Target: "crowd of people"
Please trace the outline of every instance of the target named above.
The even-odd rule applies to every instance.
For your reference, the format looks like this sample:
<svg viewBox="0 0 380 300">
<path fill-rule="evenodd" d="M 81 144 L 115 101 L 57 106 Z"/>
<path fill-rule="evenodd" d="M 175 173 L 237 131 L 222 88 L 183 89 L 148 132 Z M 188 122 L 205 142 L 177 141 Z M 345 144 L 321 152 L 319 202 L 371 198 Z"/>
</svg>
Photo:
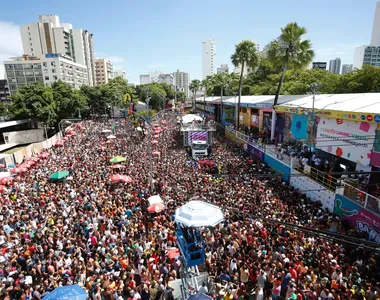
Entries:
<svg viewBox="0 0 380 300">
<path fill-rule="evenodd" d="M 67 140 L 63 147 L 54 147 L 48 150 L 48 157 L 40 160 L 25 173 L 17 174 L 1 195 L 0 210 L 0 299 L 39 300 L 56 288 L 63 285 L 79 284 L 93 300 L 112 300 L 117 299 L 168 300 L 174 298 L 171 282 L 180 278 L 181 260 L 168 258 L 168 249 L 176 246 L 175 223 L 173 217 L 175 209 L 193 197 L 207 200 L 223 208 L 225 221 L 213 228 L 203 228 L 201 233 L 205 243 L 205 264 L 199 267 L 201 271 L 207 271 L 214 282 L 214 288 L 202 285 L 199 290 L 218 299 L 328 299 L 380 299 L 380 259 L 378 253 L 332 242 L 319 235 L 311 235 L 283 226 L 281 222 L 317 229 L 344 231 L 339 219 L 289 186 L 262 164 L 216 134 L 210 158 L 214 163 L 208 168 L 200 167 L 186 154 L 175 117 L 169 114 L 161 114 L 162 119 L 154 121 L 164 130 L 153 137 L 159 143 L 152 145 L 152 151 L 160 151 L 160 156 L 154 156 L 153 167 L 154 187 L 150 186 L 148 156 L 146 152 L 148 139 L 135 131 L 129 120 L 99 122 L 85 121 L 74 127 L 76 134 Z M 166 204 L 166 210 L 158 215 L 146 212 L 147 198 L 158 193 Z M 51 182 L 48 175 L 59 170 L 67 170 L 71 173 L 64 182 Z M 127 175 L 133 179 L 131 183 L 113 183 L 110 178 L 116 174 Z M 118 155 L 128 159 L 116 168 L 109 160 Z M 116 139 L 108 139 L 104 130 L 110 128 L 114 124 Z M 280 223 L 268 222 L 261 218 L 269 218 Z"/>
</svg>

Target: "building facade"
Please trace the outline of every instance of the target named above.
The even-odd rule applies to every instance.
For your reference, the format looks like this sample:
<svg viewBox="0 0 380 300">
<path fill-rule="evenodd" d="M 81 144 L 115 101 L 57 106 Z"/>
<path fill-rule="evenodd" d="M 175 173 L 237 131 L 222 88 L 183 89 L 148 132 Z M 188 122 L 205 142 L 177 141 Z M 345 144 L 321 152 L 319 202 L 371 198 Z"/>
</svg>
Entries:
<svg viewBox="0 0 380 300">
<path fill-rule="evenodd" d="M 354 60 L 353 68 L 356 69 L 356 68 L 360 69 L 361 68 L 365 65 L 380 66 L 380 45 L 376 46 L 363 45 L 363 46 L 358 47 L 355 49 Z"/>
<path fill-rule="evenodd" d="M 221 64 L 220 68 L 217 68 L 217 73 L 227 73 L 227 74 L 229 73 L 229 69 L 228 64 Z"/>
<path fill-rule="evenodd" d="M 337 58 L 333 60 L 330 60 L 329 71 L 331 73 L 340 74 L 341 64 L 341 59 L 339 58 Z"/>
<path fill-rule="evenodd" d="M 164 74 L 160 74 L 158 78 L 158 82 L 161 83 L 166 83 L 172 86 L 174 86 L 174 78 L 173 74 L 166 74 L 162 73 Z"/>
<path fill-rule="evenodd" d="M 380 2 L 377 2 L 376 6 L 374 19 L 373 24 L 371 39 L 370 45 L 379 46 L 380 44 Z"/>
<path fill-rule="evenodd" d="M 10 94 L 8 82 L 6 79 L 0 79 L 0 101 L 8 101 L 11 99 L 9 98 Z"/>
<path fill-rule="evenodd" d="M 56 15 L 39 15 L 39 22 L 20 27 L 21 36 L 24 54 L 35 56 L 43 56 L 47 54 L 60 54 L 66 57 L 70 57 L 75 62 L 81 65 L 85 65 L 88 71 L 87 84 L 90 85 L 95 85 L 95 70 L 94 51 L 92 35 L 87 30 L 77 29 L 73 29 L 73 26 L 69 23 L 60 23 L 59 17 Z"/>
<path fill-rule="evenodd" d="M 144 75 L 140 75 L 140 85 L 142 85 L 152 83 L 151 76 L 150 74 L 146 74 Z"/>
<path fill-rule="evenodd" d="M 326 70 L 327 68 L 327 62 L 313 62 L 312 65 L 312 69 L 317 69 Z"/>
<path fill-rule="evenodd" d="M 98 58 L 96 59 L 95 60 L 95 78 L 96 84 L 100 85 L 101 84 L 107 84 L 112 77 L 113 73 L 113 67 L 111 61 L 110 61 L 106 59 Z"/>
<path fill-rule="evenodd" d="M 78 64 L 69 57 L 65 57 L 59 54 L 45 54 L 47 55 L 38 57 L 25 55 L 21 57 L 16 57 L 4 62 L 4 65 L 9 86 L 10 95 L 16 93 L 20 87 L 36 82 L 40 82 L 48 87 L 54 82 L 61 80 L 69 84 L 73 88 L 77 89 L 88 82 L 87 68 L 83 65 Z"/>
<path fill-rule="evenodd" d="M 123 79 L 127 79 L 126 72 L 123 70 L 113 70 L 113 73 L 112 78 L 119 77 L 119 76 L 123 78 Z"/>
<path fill-rule="evenodd" d="M 207 76 L 211 76 L 215 74 L 216 68 L 216 43 L 215 39 L 207 39 L 209 40 L 202 41 L 202 77 L 204 80 Z"/>
<path fill-rule="evenodd" d="M 342 75 L 344 75 L 353 71 L 353 64 L 344 64 L 342 67 Z"/>
<path fill-rule="evenodd" d="M 181 91 L 185 93 L 187 98 L 191 97 L 190 96 L 190 92 L 189 88 L 190 82 L 190 77 L 189 73 L 184 72 L 180 72 L 178 69 L 177 71 L 173 73 L 174 85 L 175 86 L 177 91 Z"/>
</svg>

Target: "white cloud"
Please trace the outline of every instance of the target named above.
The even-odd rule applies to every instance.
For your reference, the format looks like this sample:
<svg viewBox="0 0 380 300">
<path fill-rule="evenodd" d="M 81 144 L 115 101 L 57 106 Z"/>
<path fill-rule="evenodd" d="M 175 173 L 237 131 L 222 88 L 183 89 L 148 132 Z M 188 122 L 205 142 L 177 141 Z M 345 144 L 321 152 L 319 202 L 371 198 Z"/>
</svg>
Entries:
<svg viewBox="0 0 380 300">
<path fill-rule="evenodd" d="M 19 26 L 15 24 L 7 22 L 0 21 L 0 79 L 4 78 L 4 70 L 3 61 L 8 59 L 13 56 L 17 56 L 22 55 L 23 51 Z"/>
</svg>

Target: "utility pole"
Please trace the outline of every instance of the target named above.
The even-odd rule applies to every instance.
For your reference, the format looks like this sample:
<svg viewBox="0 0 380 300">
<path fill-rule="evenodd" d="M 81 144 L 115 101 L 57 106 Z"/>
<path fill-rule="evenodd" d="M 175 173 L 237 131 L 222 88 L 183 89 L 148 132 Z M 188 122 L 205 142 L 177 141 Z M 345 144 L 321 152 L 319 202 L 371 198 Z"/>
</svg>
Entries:
<svg viewBox="0 0 380 300">
<path fill-rule="evenodd" d="M 147 117 L 146 122 L 148 126 L 148 148 L 149 162 L 149 166 L 150 186 L 150 190 L 152 194 L 154 186 L 153 179 L 153 169 L 152 162 L 151 143 L 151 128 L 150 123 L 149 104 L 150 99 L 149 96 L 149 87 L 147 87 L 146 90 L 146 105 Z"/>
<path fill-rule="evenodd" d="M 314 129 L 316 120 L 315 111 L 315 97 L 318 92 L 317 90 L 320 86 L 320 84 L 315 83 L 308 86 L 310 87 L 312 94 L 312 106 L 311 119 L 310 138 L 309 138 L 311 142 L 310 145 L 310 150 L 313 151 L 314 151 L 315 146 L 314 141 Z"/>
</svg>

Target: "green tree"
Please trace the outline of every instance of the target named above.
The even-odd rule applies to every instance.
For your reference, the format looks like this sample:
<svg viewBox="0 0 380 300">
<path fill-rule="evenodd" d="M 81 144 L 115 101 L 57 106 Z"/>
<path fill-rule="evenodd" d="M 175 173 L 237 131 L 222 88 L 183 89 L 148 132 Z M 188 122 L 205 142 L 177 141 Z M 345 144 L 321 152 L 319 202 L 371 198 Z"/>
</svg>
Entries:
<svg viewBox="0 0 380 300">
<path fill-rule="evenodd" d="M 231 91 L 234 77 L 229 74 L 225 73 L 220 73 L 213 75 L 211 78 L 212 86 L 219 88 L 219 91 L 221 99 L 221 106 L 220 121 L 222 121 L 222 117 L 224 108 L 223 101 L 223 96 L 226 95 L 226 91 Z"/>
<path fill-rule="evenodd" d="M 301 70 L 312 62 L 314 54 L 310 40 L 302 39 L 307 32 L 306 27 L 299 27 L 297 23 L 289 23 L 285 28 L 281 28 L 281 33 L 280 37 L 270 43 L 267 52 L 269 61 L 276 67 L 281 65 L 282 69 L 282 74 L 279 81 L 274 101 L 273 107 L 278 104 L 278 100 L 284 80 L 287 68 L 292 68 L 295 70 Z M 276 116 L 275 111 L 273 108 L 272 117 L 271 139 L 274 139 Z"/>
<path fill-rule="evenodd" d="M 58 121 L 57 108 L 54 99 L 53 95 L 52 88 L 44 86 L 43 84 L 38 82 L 30 85 L 21 87 L 17 93 L 11 96 L 12 103 L 9 107 L 9 111 L 12 118 L 16 119 L 20 119 L 33 118 L 39 120 L 39 121 L 51 126 L 55 125 Z"/>
<path fill-rule="evenodd" d="M 6 106 L 2 100 L 0 103 L 0 116 L 6 116 L 8 113 L 7 107 Z"/>
<path fill-rule="evenodd" d="M 232 54 L 231 58 L 232 62 L 235 67 L 240 67 L 241 69 L 240 77 L 239 82 L 239 92 L 237 112 L 237 127 L 239 130 L 240 121 L 239 123 L 240 111 L 240 107 L 242 90 L 242 86 L 244 74 L 244 69 L 246 65 L 254 69 L 258 64 L 258 57 L 255 43 L 249 40 L 245 40 L 236 45 L 235 49 L 235 53 Z"/>
<path fill-rule="evenodd" d="M 115 94 L 114 95 L 116 102 L 117 100 L 116 106 L 125 105 L 125 101 L 126 97 L 125 95 L 130 95 L 126 98 L 130 98 L 129 102 L 136 104 L 138 103 L 139 98 L 134 87 L 128 85 L 128 80 L 124 79 L 122 76 L 118 76 L 108 81 L 107 85 L 113 90 Z"/>
<path fill-rule="evenodd" d="M 338 84 L 336 84 L 335 91 L 337 93 L 376 93 L 380 92 L 380 68 L 374 66 L 366 65 L 361 69 L 356 69 L 353 71 L 344 75 L 339 76 Z"/>
<path fill-rule="evenodd" d="M 200 89 L 201 84 L 200 80 L 196 79 L 195 79 L 193 80 L 192 80 L 189 86 L 189 88 L 193 95 L 193 107 L 194 113 L 196 110 L 196 94 Z"/>
<path fill-rule="evenodd" d="M 203 89 L 204 93 L 204 106 L 206 106 L 206 96 L 210 94 L 210 90 L 211 91 L 213 87 L 213 83 L 212 76 L 207 76 L 201 83 L 200 87 Z"/>
<path fill-rule="evenodd" d="M 149 90 L 150 104 L 151 108 L 156 110 L 160 108 L 162 104 L 163 101 L 165 105 L 166 101 L 166 97 L 167 95 L 165 90 L 162 85 L 156 83 L 152 83 L 152 84 L 145 85 L 144 88 L 140 88 L 140 101 L 144 102 L 145 104 L 146 94 L 146 89 L 148 86 Z"/>
</svg>

